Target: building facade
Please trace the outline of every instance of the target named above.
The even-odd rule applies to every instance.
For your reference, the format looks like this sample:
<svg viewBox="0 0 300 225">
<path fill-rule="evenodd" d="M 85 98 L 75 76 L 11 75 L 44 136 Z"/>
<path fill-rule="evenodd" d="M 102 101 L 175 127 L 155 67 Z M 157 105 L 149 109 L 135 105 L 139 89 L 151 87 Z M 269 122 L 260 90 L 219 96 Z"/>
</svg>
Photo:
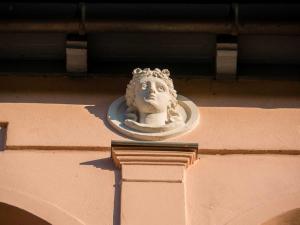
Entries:
<svg viewBox="0 0 300 225">
<path fill-rule="evenodd" d="M 36 4 L 32 3 L 1 3 L 0 40 L 0 124 L 1 128 L 0 177 L 0 224 L 69 225 L 119 225 L 296 225 L 300 224 L 300 70 L 299 5 L 280 4 L 276 5 L 216 3 L 212 4 L 121 4 L 68 2 Z M 119 133 L 108 122 L 107 113 L 112 102 L 125 93 L 132 71 L 136 67 L 169 69 L 178 94 L 186 96 L 195 103 L 200 116 L 198 125 L 189 132 L 157 142 L 136 140 Z"/>
</svg>

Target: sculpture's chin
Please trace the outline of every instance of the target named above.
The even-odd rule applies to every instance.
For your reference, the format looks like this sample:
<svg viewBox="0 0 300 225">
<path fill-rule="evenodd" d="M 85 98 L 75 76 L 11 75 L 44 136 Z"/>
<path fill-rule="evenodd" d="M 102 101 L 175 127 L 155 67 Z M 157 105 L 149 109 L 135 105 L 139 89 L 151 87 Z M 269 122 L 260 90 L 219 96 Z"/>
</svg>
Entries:
<svg viewBox="0 0 300 225">
<path fill-rule="evenodd" d="M 137 122 L 130 119 L 126 119 L 124 122 L 126 126 L 132 129 L 140 132 L 149 133 L 153 133 L 169 131 L 180 127 L 184 126 L 184 122 L 182 121 L 175 121 L 161 126 L 153 125 L 146 124 Z"/>
<path fill-rule="evenodd" d="M 144 104 L 138 104 L 137 107 L 138 111 L 144 113 L 157 113 L 161 112 L 166 109 L 164 108 L 162 108 L 159 103 L 155 100 L 146 100 L 142 103 Z"/>
</svg>

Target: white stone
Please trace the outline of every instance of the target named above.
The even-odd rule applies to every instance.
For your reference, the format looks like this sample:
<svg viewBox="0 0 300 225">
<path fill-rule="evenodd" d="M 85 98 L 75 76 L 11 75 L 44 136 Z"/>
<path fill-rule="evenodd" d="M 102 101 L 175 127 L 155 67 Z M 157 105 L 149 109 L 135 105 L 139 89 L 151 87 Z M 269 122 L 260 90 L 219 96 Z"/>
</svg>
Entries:
<svg viewBox="0 0 300 225">
<path fill-rule="evenodd" d="M 138 68 L 133 71 L 133 78 L 127 86 L 126 95 L 114 101 L 110 107 L 107 116 L 110 124 L 121 133 L 134 139 L 157 141 L 190 131 L 192 129 L 198 124 L 199 118 L 198 110 L 194 103 L 185 97 L 177 94 L 173 86 L 173 81 L 169 77 L 170 73 L 167 69 L 161 70 L 157 69 L 151 70 L 148 68 L 142 70 Z"/>
</svg>

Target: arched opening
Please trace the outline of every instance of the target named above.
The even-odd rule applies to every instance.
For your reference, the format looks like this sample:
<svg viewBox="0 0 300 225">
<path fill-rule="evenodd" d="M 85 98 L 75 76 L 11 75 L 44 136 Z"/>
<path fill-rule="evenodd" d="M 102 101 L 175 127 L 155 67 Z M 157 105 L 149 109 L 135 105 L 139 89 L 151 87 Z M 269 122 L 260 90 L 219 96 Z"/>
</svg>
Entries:
<svg viewBox="0 0 300 225">
<path fill-rule="evenodd" d="M 296 208 L 296 209 L 291 210 L 274 217 L 260 225 L 300 225 L 300 208 Z"/>
<path fill-rule="evenodd" d="M 300 225 L 300 192 L 291 192 L 284 195 L 278 197 L 272 201 L 268 201 L 268 200 L 261 204 L 246 211 L 240 213 L 240 215 L 236 217 L 226 224 L 227 225 L 287 225 Z"/>
<path fill-rule="evenodd" d="M 12 207 L 14 207 L 19 210 L 22 210 L 31 215 L 37 217 L 44 222 L 39 224 L 46 225 L 60 225 L 64 224 L 73 225 L 81 225 L 86 224 L 75 216 L 74 216 L 67 211 L 51 203 L 44 200 L 28 194 L 10 189 L 5 188 L 0 186 L 0 203 Z M 5 223 L 1 220 L 4 213 L 0 215 L 0 225 L 13 225 L 16 223 Z M 22 220 L 21 224 L 20 221 L 17 225 L 23 224 L 21 225 L 27 225 Z M 30 225 L 34 224 L 35 223 L 30 223 Z"/>
<path fill-rule="evenodd" d="M 11 225 L 21 225 L 19 224 L 26 225 L 51 225 L 51 224 L 37 216 L 31 213 L 17 207 L 4 203 L 0 202 L 0 224 Z"/>
</svg>

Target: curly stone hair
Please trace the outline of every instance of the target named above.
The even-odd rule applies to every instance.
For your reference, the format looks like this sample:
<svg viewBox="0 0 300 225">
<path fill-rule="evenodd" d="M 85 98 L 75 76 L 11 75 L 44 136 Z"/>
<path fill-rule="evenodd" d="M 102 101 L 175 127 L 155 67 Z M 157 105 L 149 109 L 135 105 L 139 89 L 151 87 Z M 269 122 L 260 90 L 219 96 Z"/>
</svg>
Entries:
<svg viewBox="0 0 300 225">
<path fill-rule="evenodd" d="M 173 82 L 171 78 L 169 77 L 170 73 L 168 69 L 165 69 L 161 70 L 157 68 L 153 70 L 149 68 L 142 69 L 138 68 L 137 68 L 132 71 L 133 76 L 126 89 L 126 96 L 125 94 L 126 102 L 128 107 L 127 112 L 131 113 L 136 113 L 135 98 L 135 87 L 138 83 L 138 81 L 145 77 L 156 77 L 161 79 L 165 82 L 168 87 L 169 93 L 171 96 L 171 101 L 167 108 L 168 120 L 167 122 L 171 122 L 177 119 L 174 118 L 180 116 L 176 111 L 175 109 L 178 103 L 176 90 L 174 88 Z"/>
</svg>

